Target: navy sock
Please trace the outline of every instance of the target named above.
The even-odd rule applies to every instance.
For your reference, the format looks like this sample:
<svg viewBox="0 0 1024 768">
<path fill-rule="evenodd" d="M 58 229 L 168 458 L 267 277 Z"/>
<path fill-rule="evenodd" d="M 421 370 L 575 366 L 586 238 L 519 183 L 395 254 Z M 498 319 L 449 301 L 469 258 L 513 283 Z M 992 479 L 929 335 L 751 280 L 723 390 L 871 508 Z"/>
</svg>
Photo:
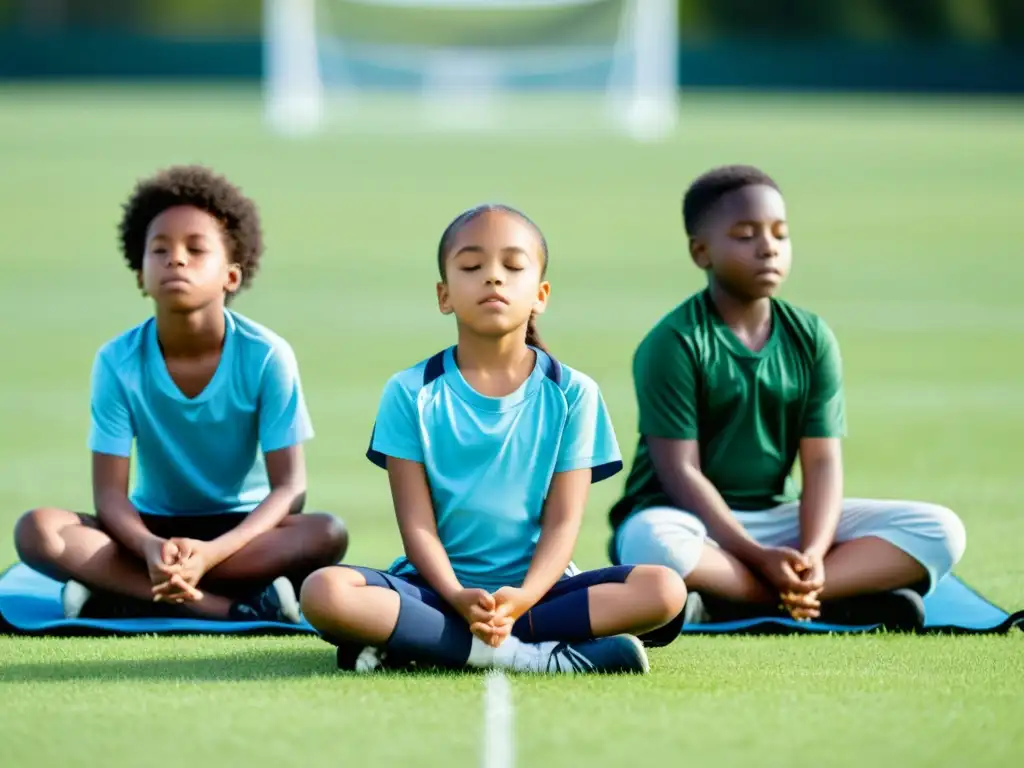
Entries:
<svg viewBox="0 0 1024 768">
<path fill-rule="evenodd" d="M 395 653 L 401 659 L 445 667 L 458 668 L 464 667 L 469 657 L 472 640 L 472 635 L 465 620 L 457 615 L 439 610 L 420 600 L 399 592 L 400 606 L 395 629 L 385 645 L 388 651 Z"/>
<path fill-rule="evenodd" d="M 590 619 L 588 589 L 579 589 L 534 607 L 518 620 L 514 626 L 513 633 L 522 641 L 532 643 L 552 641 L 569 642 L 579 642 L 593 638 Z"/>
</svg>

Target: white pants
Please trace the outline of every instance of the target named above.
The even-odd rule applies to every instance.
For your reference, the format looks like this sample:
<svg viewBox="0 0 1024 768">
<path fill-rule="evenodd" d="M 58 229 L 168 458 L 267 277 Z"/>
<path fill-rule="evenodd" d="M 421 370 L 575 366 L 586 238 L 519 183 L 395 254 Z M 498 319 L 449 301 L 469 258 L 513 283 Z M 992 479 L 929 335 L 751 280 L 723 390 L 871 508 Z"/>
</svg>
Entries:
<svg viewBox="0 0 1024 768">
<path fill-rule="evenodd" d="M 836 543 L 872 536 L 885 540 L 908 554 L 922 564 L 929 574 L 929 590 L 959 562 L 966 548 L 966 533 L 960 518 L 949 509 L 933 504 L 918 502 L 849 499 L 844 501 L 835 539 Z M 671 507 L 651 507 L 635 513 L 619 528 L 614 545 L 621 564 L 656 564 L 673 568 L 684 578 L 696 567 L 705 543 L 711 543 L 705 526 L 695 514 Z M 741 524 L 758 543 L 770 547 L 777 546 L 798 547 L 800 531 L 798 502 L 793 502 L 762 511 L 733 512 Z"/>
</svg>

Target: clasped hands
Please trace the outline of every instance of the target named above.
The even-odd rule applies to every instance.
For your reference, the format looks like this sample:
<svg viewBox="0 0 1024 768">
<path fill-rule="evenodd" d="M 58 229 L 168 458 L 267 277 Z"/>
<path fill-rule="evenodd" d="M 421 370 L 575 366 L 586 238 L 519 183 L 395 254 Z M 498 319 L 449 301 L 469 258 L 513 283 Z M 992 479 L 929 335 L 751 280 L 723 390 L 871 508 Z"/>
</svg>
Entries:
<svg viewBox="0 0 1024 768">
<path fill-rule="evenodd" d="M 758 565 L 762 573 L 779 592 L 780 600 L 780 607 L 788 611 L 793 618 L 799 621 L 806 621 L 819 617 L 821 607 L 820 596 L 824 587 L 825 575 L 823 558 L 815 553 L 803 553 L 787 547 L 774 547 L 765 549 L 761 555 Z"/>
<path fill-rule="evenodd" d="M 523 589 L 505 586 L 493 593 L 480 589 L 462 589 L 453 596 L 450 601 L 452 605 L 467 622 L 473 634 L 492 648 L 498 648 L 510 634 L 515 621 L 532 607 L 533 603 Z"/>
<path fill-rule="evenodd" d="M 154 539 L 145 546 L 145 559 L 149 575 L 153 585 L 152 590 L 154 602 L 166 602 L 176 604 L 201 600 L 204 594 L 196 587 L 200 580 L 211 567 L 212 562 L 207 551 L 207 543 L 192 539 L 180 538 Z"/>
</svg>

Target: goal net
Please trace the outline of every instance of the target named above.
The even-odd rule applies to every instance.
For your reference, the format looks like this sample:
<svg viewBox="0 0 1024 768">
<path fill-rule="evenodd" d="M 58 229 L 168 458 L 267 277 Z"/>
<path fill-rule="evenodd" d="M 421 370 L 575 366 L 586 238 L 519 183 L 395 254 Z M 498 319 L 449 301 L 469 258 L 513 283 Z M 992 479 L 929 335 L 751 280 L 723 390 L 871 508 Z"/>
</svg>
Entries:
<svg viewBox="0 0 1024 768">
<path fill-rule="evenodd" d="M 378 132 L 443 132 L 576 133 L 613 130 L 640 141 L 658 140 L 674 132 L 677 116 L 677 0 L 264 0 L 264 92 L 266 121 L 273 130 L 291 136 L 338 128 Z"/>
</svg>

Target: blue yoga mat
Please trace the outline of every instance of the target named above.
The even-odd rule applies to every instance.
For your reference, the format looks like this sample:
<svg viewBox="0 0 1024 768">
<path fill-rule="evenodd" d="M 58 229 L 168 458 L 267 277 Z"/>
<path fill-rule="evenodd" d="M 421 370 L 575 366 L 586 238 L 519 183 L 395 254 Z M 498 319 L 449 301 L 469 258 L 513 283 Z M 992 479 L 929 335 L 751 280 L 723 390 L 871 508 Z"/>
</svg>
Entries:
<svg viewBox="0 0 1024 768">
<path fill-rule="evenodd" d="M 1007 633 L 1015 627 L 1024 628 L 1024 610 L 1011 614 L 995 605 L 951 574 L 937 583 L 933 592 L 924 599 L 925 611 L 925 633 L 986 634 Z M 834 632 L 857 633 L 877 631 L 881 625 L 854 626 L 829 624 L 820 622 L 799 622 L 786 618 L 772 616 L 725 622 L 684 626 L 682 634 L 778 634 L 801 633 L 809 634 Z"/>
<path fill-rule="evenodd" d="M 33 635 L 86 636 L 154 634 L 233 634 L 266 635 L 313 634 L 314 630 L 307 624 L 297 625 L 273 622 L 242 622 L 179 618 L 152 617 L 115 619 L 65 619 L 60 598 L 62 585 L 20 563 L 10 568 L 0 576 L 0 633 Z"/>
<path fill-rule="evenodd" d="M 0 576 L 0 632 L 35 635 L 223 634 L 276 635 L 314 634 L 314 630 L 307 624 L 295 625 L 271 622 L 234 622 L 193 619 L 151 618 L 116 619 L 64 619 L 60 600 L 61 584 L 17 563 Z M 955 577 L 944 578 L 926 601 L 926 629 L 936 632 L 983 633 L 1003 633 L 1024 623 L 1024 610 L 1012 615 L 991 603 Z M 768 617 L 740 621 L 686 626 L 682 634 L 760 634 L 842 632 L 863 632 L 875 630 L 876 626 L 858 627 L 797 622 L 786 619 Z"/>
</svg>

